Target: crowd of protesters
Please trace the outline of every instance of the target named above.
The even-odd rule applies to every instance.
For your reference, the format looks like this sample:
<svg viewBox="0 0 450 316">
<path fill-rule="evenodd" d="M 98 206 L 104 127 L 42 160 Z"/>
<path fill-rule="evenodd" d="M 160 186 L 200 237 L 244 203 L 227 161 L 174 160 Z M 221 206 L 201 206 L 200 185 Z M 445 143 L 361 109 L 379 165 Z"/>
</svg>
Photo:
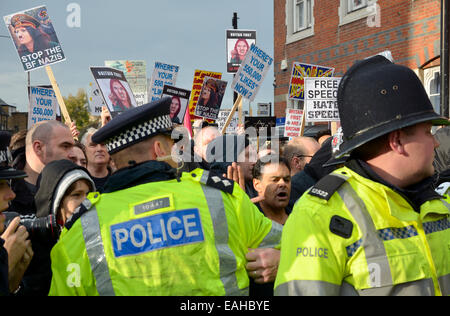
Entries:
<svg viewBox="0 0 450 316">
<path fill-rule="evenodd" d="M 283 295 L 341 295 L 348 275 L 355 275 L 352 285 L 353 293 L 362 294 L 366 289 L 391 287 L 422 279 L 414 271 L 414 258 L 391 258 L 390 248 L 383 253 L 388 260 L 389 272 L 382 270 L 372 285 L 364 284 L 363 275 L 372 281 L 371 270 L 356 271 L 346 260 L 351 257 L 364 265 L 358 254 L 362 251 L 375 269 L 385 269 L 384 262 L 374 260 L 370 244 L 378 233 L 390 230 L 393 239 L 427 238 L 418 233 L 411 215 L 389 220 L 390 226 L 377 227 L 379 219 L 362 229 L 351 206 L 347 205 L 347 193 L 340 193 L 344 182 L 349 181 L 372 217 L 379 201 L 373 203 L 369 188 L 379 186 L 393 197 L 401 212 L 411 207 L 419 215 L 426 202 L 443 201 L 445 206 L 439 213 L 439 222 L 425 221 L 422 225 L 431 228 L 425 235 L 440 233 L 446 246 L 449 241 L 449 213 L 445 188 L 436 196 L 436 189 L 450 181 L 450 153 L 449 128 L 445 121 L 427 107 L 428 98 L 417 94 L 422 88 L 401 68 L 385 60 L 375 59 L 352 67 L 346 76 L 357 76 L 362 67 L 377 80 L 376 67 L 392 72 L 393 91 L 382 92 L 378 97 L 400 92 L 412 104 L 401 105 L 398 100 L 372 98 L 374 102 L 385 103 L 389 112 L 384 121 L 374 115 L 364 128 L 355 125 L 351 112 L 346 117 L 347 95 L 359 90 L 356 82 L 353 88 L 341 85 L 338 99 L 344 134 L 310 137 L 300 136 L 286 142 L 277 138 L 254 144 L 247 134 L 222 135 L 215 124 L 201 124 L 181 149 L 190 159 L 174 162 L 162 140 L 147 158 L 159 163 L 158 180 L 162 183 L 170 180 L 169 173 L 176 177 L 169 200 L 178 198 L 176 187 L 188 174 L 195 178 L 199 170 L 208 171 L 204 185 L 220 189 L 227 209 L 233 204 L 227 198 L 251 203 L 273 227 L 286 225 L 286 230 L 265 247 L 257 248 L 261 241 L 255 242 L 241 258 L 230 244 L 236 258 L 235 266 L 229 273 L 239 275 L 234 282 L 239 289 L 250 288 L 245 294 L 258 296 Z M 111 119 L 104 110 L 99 129 L 88 129 L 81 137 L 81 143 L 74 140 L 79 134 L 75 126 L 69 127 L 58 121 L 40 122 L 27 131 L 0 134 L 2 212 L 7 215 L 0 218 L 1 245 L 0 250 L 1 278 L 0 290 L 2 295 L 70 295 L 56 278 L 65 275 L 59 260 L 63 250 L 55 245 L 67 243 L 66 239 L 59 241 L 61 232 L 76 234 L 72 228 L 92 211 L 92 202 L 120 191 L 122 183 L 135 176 L 139 167 L 146 163 L 137 149 L 128 155 L 118 156 L 140 144 L 140 139 L 122 151 L 108 143 L 112 137 L 126 129 L 120 117 Z M 450 258 L 447 247 L 442 254 L 435 254 L 432 244 L 430 254 L 435 271 L 425 290 L 406 292 L 404 294 L 450 294 Z M 170 291 L 171 281 L 152 282 L 153 288 L 147 292 L 121 291 L 123 281 L 110 263 L 105 266 L 109 269 L 111 288 L 104 293 L 138 294 L 215 295 L 222 291 L 183 288 Z M 433 124 L 438 126 L 434 142 L 427 147 L 421 139 L 412 139 L 417 125 L 429 130 Z M 415 170 L 414 164 L 406 167 L 407 157 L 417 159 L 417 168 L 428 171 L 419 176 L 419 171 L 409 177 L 389 165 L 397 160 L 409 170 Z M 154 197 L 165 197 L 154 188 L 138 198 L 145 202 Z M 224 222 L 213 226 L 228 225 L 230 240 L 223 243 L 240 242 L 233 239 L 232 221 L 229 216 Z M 366 129 L 379 125 L 385 128 L 354 143 L 362 135 L 369 135 Z M 127 188 L 144 185 L 145 181 L 137 177 Z M 414 194 L 418 188 L 429 195 L 421 201 Z M 102 294 L 95 271 L 92 287 Z M 403 269 L 413 275 L 400 277 L 394 271 Z M 239 292 L 227 292 L 226 276 L 221 276 L 226 294 L 235 295 Z M 152 279 L 165 279 L 156 270 L 152 270 Z M 237 215 L 236 225 L 243 225 L 239 216 L 255 216 L 251 213 Z M 313 225 L 322 221 L 325 228 L 321 232 Z M 117 243 L 129 238 L 116 233 Z M 218 264 L 221 268 L 229 264 L 221 257 Z M 128 120 L 138 122 L 137 114 L 130 114 Z M 354 103 L 368 96 L 351 96 Z M 152 103 L 144 111 L 156 113 Z M 416 103 L 417 111 L 403 109 Z M 398 288 L 389 292 L 376 293 L 402 294 Z M 85 291 L 72 293 L 91 295 L 87 285 Z M 401 108 L 398 113 L 388 114 L 396 106 Z M 84 287 L 74 281 L 70 288 Z M 213 265 L 213 262 L 196 262 L 200 265 Z M 340 177 L 328 178 L 338 170 Z M 238 202 L 240 212 L 248 212 Z M 132 272 L 127 278 L 140 278 Z M 192 229 L 194 222 L 183 222 Z M 246 277 L 242 276 L 242 266 L 246 268 Z M 420 119 L 407 121 L 409 115 Z M 374 224 L 375 235 L 369 231 Z M 401 220 L 410 223 L 403 227 Z M 95 198 L 85 199 L 91 193 Z M 152 133 L 150 140 L 158 136 Z"/>
</svg>

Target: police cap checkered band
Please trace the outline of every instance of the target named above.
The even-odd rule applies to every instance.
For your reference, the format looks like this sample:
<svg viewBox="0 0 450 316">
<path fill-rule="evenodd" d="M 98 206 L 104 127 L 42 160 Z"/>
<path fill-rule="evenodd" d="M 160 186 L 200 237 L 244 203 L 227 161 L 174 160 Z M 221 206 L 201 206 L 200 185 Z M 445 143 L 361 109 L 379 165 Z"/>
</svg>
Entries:
<svg viewBox="0 0 450 316">
<path fill-rule="evenodd" d="M 149 137 L 160 133 L 166 131 L 170 131 L 172 127 L 172 122 L 169 114 L 163 116 L 155 117 L 146 122 L 141 123 L 126 130 L 122 132 L 118 135 L 106 140 L 105 143 L 109 153 L 114 153 L 134 144 L 139 142 Z"/>
<path fill-rule="evenodd" d="M 158 134 L 171 132 L 173 125 L 170 116 L 171 97 L 167 97 L 156 101 L 126 110 L 114 118 L 92 135 L 92 141 L 98 144 L 105 144 L 110 154 L 112 154 L 132 145 Z"/>
</svg>

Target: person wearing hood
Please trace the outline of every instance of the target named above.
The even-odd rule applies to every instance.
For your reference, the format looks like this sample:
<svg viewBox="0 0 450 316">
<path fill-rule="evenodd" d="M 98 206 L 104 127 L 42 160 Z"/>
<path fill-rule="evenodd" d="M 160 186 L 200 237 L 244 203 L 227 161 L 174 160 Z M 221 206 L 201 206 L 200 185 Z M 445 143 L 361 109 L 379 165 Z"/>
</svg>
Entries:
<svg viewBox="0 0 450 316">
<path fill-rule="evenodd" d="M 76 209 L 85 199 L 88 193 L 96 190 L 95 185 L 87 170 L 69 160 L 54 160 L 45 166 L 38 179 L 38 189 L 35 197 L 35 201 L 37 212 L 33 220 L 48 219 L 49 226 L 52 230 L 48 234 L 42 235 L 31 236 L 33 243 L 33 250 L 35 255 L 24 277 L 24 295 L 43 296 L 48 294 L 50 288 L 51 278 L 51 267 L 50 254 L 51 250 L 59 238 L 59 232 L 66 222 L 73 214 Z"/>
<path fill-rule="evenodd" d="M 257 159 L 257 153 L 253 146 L 250 142 L 247 135 L 224 135 L 217 137 L 208 144 L 206 151 L 206 160 L 210 165 L 210 170 L 220 175 L 223 175 L 238 182 L 241 187 L 251 199 L 258 197 L 258 193 L 253 186 L 253 178 L 252 171 Z M 236 172 L 239 170 L 240 174 L 239 176 L 233 176 L 233 171 Z"/>
</svg>

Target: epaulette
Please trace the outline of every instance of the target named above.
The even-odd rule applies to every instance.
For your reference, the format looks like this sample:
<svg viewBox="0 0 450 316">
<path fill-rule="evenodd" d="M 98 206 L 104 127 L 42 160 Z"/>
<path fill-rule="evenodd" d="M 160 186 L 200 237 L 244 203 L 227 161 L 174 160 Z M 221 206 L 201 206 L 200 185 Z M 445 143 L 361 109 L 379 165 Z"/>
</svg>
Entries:
<svg viewBox="0 0 450 316">
<path fill-rule="evenodd" d="M 234 181 L 227 178 L 217 173 L 209 171 L 204 171 L 209 173 L 206 179 L 206 181 L 202 180 L 200 182 L 208 186 L 218 189 L 227 193 L 231 194 L 233 193 L 234 185 Z"/>
<path fill-rule="evenodd" d="M 74 212 L 70 218 L 68 219 L 64 225 L 64 227 L 68 230 L 70 230 L 74 223 L 85 213 L 89 211 L 92 207 L 92 203 L 87 199 L 86 198 Z"/>
<path fill-rule="evenodd" d="M 329 174 L 321 179 L 309 190 L 308 194 L 328 201 L 331 197 L 338 189 L 347 179 L 338 175 L 333 174 Z"/>
</svg>

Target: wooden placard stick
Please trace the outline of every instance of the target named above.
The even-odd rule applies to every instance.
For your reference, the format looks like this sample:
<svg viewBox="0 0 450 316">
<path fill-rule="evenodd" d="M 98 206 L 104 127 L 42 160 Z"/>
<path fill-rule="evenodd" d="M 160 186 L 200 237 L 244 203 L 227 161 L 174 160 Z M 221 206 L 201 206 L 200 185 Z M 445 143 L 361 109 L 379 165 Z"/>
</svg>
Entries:
<svg viewBox="0 0 450 316">
<path fill-rule="evenodd" d="M 242 103 L 242 98 L 241 98 L 238 105 L 238 124 L 240 127 L 243 123 L 242 110 L 243 101 Z"/>
<path fill-rule="evenodd" d="M 304 135 L 305 123 L 305 118 L 306 112 L 304 108 L 302 116 L 301 130 L 300 131 L 300 136 L 303 136 Z"/>
<path fill-rule="evenodd" d="M 67 125 L 71 128 L 71 124 L 72 122 L 70 118 L 70 116 L 65 105 L 65 103 L 60 91 L 59 87 L 54 76 L 51 66 L 47 65 L 49 66 L 45 66 L 46 71 L 54 91 L 60 108 L 66 124 Z M 76 136 L 75 138 L 73 139 L 78 140 Z"/>
<path fill-rule="evenodd" d="M 338 122 L 334 121 L 332 121 L 331 124 L 331 135 L 333 135 L 337 132 L 338 128 Z"/>
<path fill-rule="evenodd" d="M 229 124 L 230 124 L 231 120 L 233 117 L 237 107 L 242 100 L 242 95 L 240 94 L 238 94 L 238 96 L 233 106 L 233 107 L 230 112 L 229 116 L 228 116 L 224 126 L 221 132 L 222 135 L 224 135 Z"/>
<path fill-rule="evenodd" d="M 57 83 L 52 70 L 50 66 L 45 66 L 46 71 L 49 78 L 54 91 L 61 110 L 63 116 L 66 123 L 66 124 L 70 126 L 71 122 L 70 116 L 65 105 L 65 103 L 60 91 L 59 87 Z"/>
</svg>

